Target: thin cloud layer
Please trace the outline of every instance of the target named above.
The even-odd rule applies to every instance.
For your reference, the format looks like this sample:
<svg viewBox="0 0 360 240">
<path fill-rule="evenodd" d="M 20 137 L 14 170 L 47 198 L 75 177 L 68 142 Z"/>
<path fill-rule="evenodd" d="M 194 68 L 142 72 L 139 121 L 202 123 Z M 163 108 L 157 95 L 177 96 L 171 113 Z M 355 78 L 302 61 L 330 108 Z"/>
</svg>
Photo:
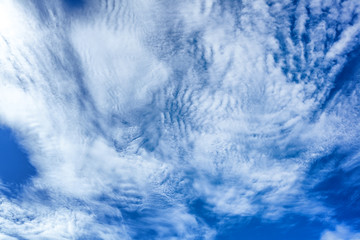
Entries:
<svg viewBox="0 0 360 240">
<path fill-rule="evenodd" d="M 353 232 L 348 226 L 339 224 L 341 225 L 339 225 L 336 226 L 335 230 L 331 231 L 331 230 L 325 230 L 321 237 L 321 240 L 339 240 L 346 239 L 353 240 L 360 239 L 360 234 L 358 233 Z"/>
<path fill-rule="evenodd" d="M 355 199 L 358 192 L 359 147 L 359 46 L 360 22 L 358 18 L 360 7 L 357 1 L 207 1 L 185 1 L 174 3 L 167 1 L 20 1 L 0 0 L 0 123 L 17 133 L 20 144 L 26 149 L 37 172 L 19 191 L 11 195 L 12 189 L 5 184 L 0 185 L 0 237 L 7 239 L 213 239 L 235 222 L 257 217 L 267 221 L 279 221 L 287 215 L 296 214 L 314 220 L 319 219 L 331 226 L 340 218 L 338 205 L 331 202 L 332 196 L 327 189 L 332 179 L 344 175 L 347 181 L 341 181 L 343 192 L 355 192 L 351 199 Z M 338 227 L 335 232 L 326 231 L 318 238 L 331 239 L 349 230 Z"/>
</svg>

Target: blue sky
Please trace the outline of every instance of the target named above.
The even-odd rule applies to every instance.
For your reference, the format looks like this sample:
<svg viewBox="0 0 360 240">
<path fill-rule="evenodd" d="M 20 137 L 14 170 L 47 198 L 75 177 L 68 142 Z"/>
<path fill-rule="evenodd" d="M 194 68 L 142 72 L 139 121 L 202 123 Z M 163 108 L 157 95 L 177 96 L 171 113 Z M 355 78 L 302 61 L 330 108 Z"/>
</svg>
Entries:
<svg viewBox="0 0 360 240">
<path fill-rule="evenodd" d="M 232 1 L 198 0 L 189 1 L 127 0 L 64 0 L 44 1 L 0 0 L 0 239 L 12 240 L 63 239 L 267 239 L 360 240 L 360 145 L 358 140 L 360 136 L 360 3 L 356 0 L 273 1 L 255 0 Z"/>
<path fill-rule="evenodd" d="M 35 168 L 30 164 L 28 157 L 25 150 L 20 147 L 10 129 L 6 128 L 2 128 L 0 131 L 0 139 L 1 165 L 0 169 L 2 182 L 4 182 L 7 184 L 23 184 L 30 178 L 36 174 Z"/>
</svg>

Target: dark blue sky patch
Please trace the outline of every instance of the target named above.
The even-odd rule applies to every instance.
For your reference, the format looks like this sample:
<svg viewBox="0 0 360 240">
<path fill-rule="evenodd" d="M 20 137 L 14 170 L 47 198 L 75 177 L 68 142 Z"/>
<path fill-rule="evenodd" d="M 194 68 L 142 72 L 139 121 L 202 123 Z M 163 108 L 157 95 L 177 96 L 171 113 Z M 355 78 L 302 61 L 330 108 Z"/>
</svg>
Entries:
<svg viewBox="0 0 360 240">
<path fill-rule="evenodd" d="M 142 239 L 159 239 L 159 233 L 157 228 L 159 224 L 163 226 L 166 229 L 171 229 L 171 225 L 166 222 L 161 223 L 157 222 L 157 223 L 152 222 L 151 216 L 152 217 L 158 216 L 158 212 L 155 210 L 153 210 L 146 208 L 138 211 L 129 211 L 123 210 L 121 211 L 124 218 L 128 224 L 133 230 L 131 234 L 132 239 L 136 240 L 137 239 L 141 240 Z M 171 230 L 168 231 L 171 233 Z"/>
<path fill-rule="evenodd" d="M 349 171 L 345 171 L 337 169 L 329 173 L 327 178 L 316 186 L 313 190 L 312 193 L 317 199 L 321 199 L 325 206 L 331 208 L 335 213 L 335 218 L 340 222 L 344 222 L 350 225 L 354 228 L 360 230 L 360 222 L 359 218 L 360 214 L 360 207 L 358 203 L 360 202 L 360 183 L 359 185 L 360 177 L 360 166 Z"/>
<path fill-rule="evenodd" d="M 217 235 L 216 239 L 229 240 L 255 240 L 283 239 L 300 240 L 306 239 L 309 240 L 318 240 L 321 234 L 328 226 L 320 221 L 312 221 L 307 218 L 303 216 L 297 215 L 290 215 L 275 222 L 265 222 L 258 218 L 252 218 L 246 219 L 226 228 L 226 225 L 218 235 Z"/>
<path fill-rule="evenodd" d="M 314 176 L 309 178 L 308 181 L 312 181 L 314 177 L 315 178 L 318 178 L 323 177 L 324 174 L 327 174 L 337 167 L 338 167 L 342 160 L 349 156 L 348 152 L 341 151 L 340 147 L 336 148 L 330 153 L 316 160 L 311 166 L 308 172 L 309 176 Z"/>
<path fill-rule="evenodd" d="M 348 61 L 342 70 L 338 75 L 336 78 L 332 88 L 329 93 L 323 104 L 322 108 L 320 109 L 325 109 L 327 106 L 334 98 L 338 92 L 341 92 L 342 96 L 347 96 L 351 94 L 351 93 L 354 89 L 354 85 L 359 83 L 359 78 L 360 55 L 360 47 L 352 52 L 347 56 L 349 60 Z"/>
<path fill-rule="evenodd" d="M 191 214 L 193 214 L 206 223 L 211 228 L 216 226 L 216 225 L 220 220 L 220 216 L 219 216 L 212 211 L 211 210 L 209 206 L 201 199 L 196 199 L 189 203 L 189 209 Z"/>
<path fill-rule="evenodd" d="M 62 1 L 64 5 L 67 8 L 65 9 L 72 10 L 77 10 L 83 8 L 85 5 L 85 1 L 83 0 L 64 0 Z"/>
<path fill-rule="evenodd" d="M 2 181 L 6 184 L 12 184 L 19 185 L 23 184 L 36 174 L 35 168 L 30 164 L 28 156 L 22 148 L 16 141 L 16 139 L 10 129 L 2 127 L 0 127 L 0 177 Z"/>
</svg>

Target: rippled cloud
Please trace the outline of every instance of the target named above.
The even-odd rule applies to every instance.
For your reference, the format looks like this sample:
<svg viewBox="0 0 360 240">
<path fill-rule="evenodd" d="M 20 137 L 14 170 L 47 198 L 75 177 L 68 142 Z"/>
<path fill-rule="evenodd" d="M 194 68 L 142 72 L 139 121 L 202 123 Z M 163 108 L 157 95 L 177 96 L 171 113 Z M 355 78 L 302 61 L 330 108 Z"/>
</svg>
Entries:
<svg viewBox="0 0 360 240">
<path fill-rule="evenodd" d="M 341 199 L 358 214 L 360 209 L 355 203 L 359 195 L 359 110 L 360 103 L 359 66 L 360 6 L 357 1 L 262 1 L 144 1 L 20 1 L 0 0 L 0 123 L 16 132 L 18 141 L 29 154 L 30 163 L 36 168 L 36 173 L 15 193 L 8 184 L 0 182 L 0 237 L 8 239 L 217 239 L 226 229 L 247 219 L 259 218 L 266 222 L 281 222 L 286 216 L 297 215 L 335 227 L 335 231 L 319 229 L 318 239 L 343 239 L 341 234 L 352 234 L 356 240 L 359 222 L 349 215 L 341 215 Z M 354 228 L 337 224 L 343 221 Z"/>
</svg>

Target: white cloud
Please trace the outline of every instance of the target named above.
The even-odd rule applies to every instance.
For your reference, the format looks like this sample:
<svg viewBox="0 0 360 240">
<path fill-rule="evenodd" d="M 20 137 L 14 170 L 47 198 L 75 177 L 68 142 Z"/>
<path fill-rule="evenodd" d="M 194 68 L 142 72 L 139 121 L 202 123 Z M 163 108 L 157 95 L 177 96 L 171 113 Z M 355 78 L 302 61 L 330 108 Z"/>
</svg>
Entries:
<svg viewBox="0 0 360 240">
<path fill-rule="evenodd" d="M 16 240 L 16 238 L 10 236 L 0 233 L 0 235 L 1 239 L 8 240 Z"/>
<path fill-rule="evenodd" d="M 330 153 L 337 144 L 354 142 L 359 135 L 349 133 L 355 124 L 347 115 L 358 94 L 354 91 L 348 100 L 337 95 L 342 107 L 332 105 L 314 121 L 311 116 L 322 106 L 336 76 L 348 59 L 342 56 L 354 48 L 359 31 L 357 21 L 352 25 L 338 13 L 356 11 L 356 6 L 348 1 L 341 6 L 332 7 L 329 3 L 312 2 L 310 14 L 306 11 L 307 1 L 300 1 L 294 12 L 296 21 L 293 25 L 290 21 L 290 1 L 283 1 L 268 5 L 263 0 L 243 1 L 241 7 L 230 1 L 224 4 L 214 1 L 187 1 L 174 4 L 152 1 L 103 1 L 86 3 L 80 15 L 73 15 L 63 12 L 60 2 L 46 3 L 43 10 L 47 13 L 40 19 L 36 7 L 3 0 L 0 15 L 0 77 L 0 122 L 12 128 L 22 136 L 22 143 L 30 153 L 31 161 L 39 173 L 24 190 L 27 194 L 15 204 L 3 196 L 1 217 L 2 231 L 10 236 L 20 233 L 26 238 L 67 239 L 93 233 L 104 239 L 131 238 L 137 229 L 123 212 L 135 212 L 140 215 L 140 220 L 157 231 L 158 237 L 168 239 L 174 236 L 190 239 L 201 235 L 208 239 L 214 238 L 216 232 L 189 210 L 185 203 L 194 198 L 204 199 L 210 210 L 220 215 L 251 216 L 259 214 L 268 219 L 277 219 L 290 212 L 312 215 L 328 214 L 328 210 L 315 200 L 307 198 L 303 183 L 313 161 Z M 30 206 L 39 189 L 47 191 L 51 200 L 60 202 L 53 208 L 40 201 L 33 210 Z M 332 21 L 341 22 L 344 28 L 338 39 L 333 38 L 329 48 L 324 41 L 331 35 Z M 315 21 L 322 7 L 331 7 L 329 16 L 321 21 Z M 108 215 L 122 223 L 108 224 L 101 221 Z M 354 158 L 343 167 L 355 166 L 359 161 Z M 333 60 L 337 62 L 329 73 L 326 69 Z M 308 34 L 308 41 L 300 39 L 303 34 Z M 21 218 L 21 223 L 11 216 L 15 214 Z M 157 213 L 152 216 L 146 214 L 146 210 Z M 159 210 L 158 195 L 162 202 Z M 79 206 L 72 203 L 83 202 Z"/>
<path fill-rule="evenodd" d="M 342 226 L 341 224 L 336 226 L 335 230 L 331 231 L 332 230 L 327 230 L 323 232 L 321 236 L 321 240 L 359 240 L 360 238 L 360 233 L 354 232 L 349 226 L 343 225 Z"/>
<path fill-rule="evenodd" d="M 3 233 L 13 237 L 20 236 L 30 239 L 67 239 L 79 237 L 85 226 L 91 223 L 93 217 L 85 213 L 64 208 L 55 209 L 32 202 L 30 206 L 29 202 L 22 205 L 18 205 L 2 197 L 1 199 L 0 224 L 0 228 Z"/>
</svg>

